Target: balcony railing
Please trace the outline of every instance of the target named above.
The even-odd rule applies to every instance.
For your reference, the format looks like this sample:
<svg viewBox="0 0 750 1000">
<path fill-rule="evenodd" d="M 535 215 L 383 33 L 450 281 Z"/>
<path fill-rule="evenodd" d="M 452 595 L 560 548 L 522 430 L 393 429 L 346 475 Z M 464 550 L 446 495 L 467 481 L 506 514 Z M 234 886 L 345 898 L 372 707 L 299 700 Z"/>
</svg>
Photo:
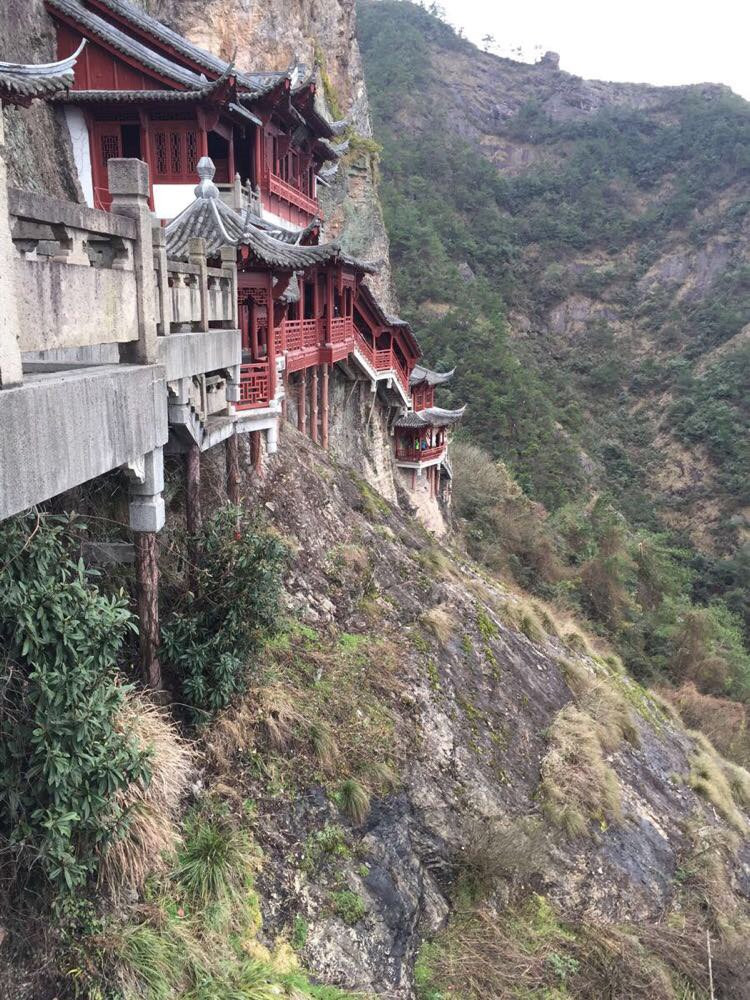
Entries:
<svg viewBox="0 0 750 1000">
<path fill-rule="evenodd" d="M 397 461 L 418 462 L 426 462 L 441 457 L 445 451 L 445 443 L 431 447 L 421 449 L 397 446 L 396 451 L 396 457 Z"/>
<path fill-rule="evenodd" d="M 331 319 L 331 343 L 341 343 L 353 338 L 353 321 L 352 317 L 335 317 Z"/>
<path fill-rule="evenodd" d="M 270 377 L 269 366 L 267 362 L 259 362 L 240 365 L 240 374 L 239 399 L 236 404 L 236 409 L 241 410 L 268 406 L 270 401 Z"/>
<path fill-rule="evenodd" d="M 358 330 L 355 330 L 355 345 L 357 350 L 363 355 L 373 368 L 376 368 L 375 359 L 375 353 L 373 348 Z"/>
<path fill-rule="evenodd" d="M 274 174 L 271 174 L 269 178 L 269 189 L 271 194 L 277 196 L 312 216 L 318 215 L 319 211 L 318 203 L 295 187 Z"/>
</svg>

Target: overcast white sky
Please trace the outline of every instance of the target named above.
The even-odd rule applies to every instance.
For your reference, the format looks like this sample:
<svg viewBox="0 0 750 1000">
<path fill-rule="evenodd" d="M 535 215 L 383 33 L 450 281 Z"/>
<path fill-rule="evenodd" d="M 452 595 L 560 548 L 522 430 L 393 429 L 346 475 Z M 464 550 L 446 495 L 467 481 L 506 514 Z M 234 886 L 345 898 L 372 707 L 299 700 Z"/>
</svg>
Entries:
<svg viewBox="0 0 750 1000">
<path fill-rule="evenodd" d="M 498 54 L 519 58 L 512 50 L 521 45 L 525 61 L 535 61 L 546 49 L 560 53 L 562 69 L 586 78 L 653 83 L 663 85 L 705 82 L 725 83 L 750 100 L 750 2 L 746 0 L 681 0 L 619 0 L 510 0 L 438 0 L 451 24 L 462 27 L 468 38 L 480 45 L 483 35 L 494 35 Z"/>
</svg>

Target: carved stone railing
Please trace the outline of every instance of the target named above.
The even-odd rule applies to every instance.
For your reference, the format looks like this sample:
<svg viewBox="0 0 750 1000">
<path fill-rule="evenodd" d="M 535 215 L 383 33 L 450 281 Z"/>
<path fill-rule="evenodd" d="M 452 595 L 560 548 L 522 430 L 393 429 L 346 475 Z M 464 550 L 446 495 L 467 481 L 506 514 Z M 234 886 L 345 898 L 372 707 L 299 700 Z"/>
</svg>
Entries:
<svg viewBox="0 0 750 1000">
<path fill-rule="evenodd" d="M 106 343 L 125 343 L 139 339 L 138 287 L 134 265 L 137 225 L 132 219 L 26 191 L 8 189 L 11 236 L 15 253 L 12 261 L 19 322 L 19 347 L 22 352 L 41 351 L 88 347 Z"/>
<path fill-rule="evenodd" d="M 233 329 L 237 327 L 236 254 L 233 247 L 221 247 L 221 267 L 208 267 L 204 241 L 200 239 L 190 240 L 188 262 L 167 259 L 164 243 L 164 231 L 156 226 L 153 234 L 154 252 L 154 271 L 159 305 L 158 314 L 158 331 L 160 335 L 177 332 L 205 331 L 211 328 Z"/>
</svg>

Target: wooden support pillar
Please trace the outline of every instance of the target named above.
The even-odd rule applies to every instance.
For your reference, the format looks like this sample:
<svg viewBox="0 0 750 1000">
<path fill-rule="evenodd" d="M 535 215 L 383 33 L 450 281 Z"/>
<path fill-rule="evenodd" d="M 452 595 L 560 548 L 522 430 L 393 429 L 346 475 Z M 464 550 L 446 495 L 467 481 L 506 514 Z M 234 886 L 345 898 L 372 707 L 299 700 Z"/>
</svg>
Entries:
<svg viewBox="0 0 750 1000">
<path fill-rule="evenodd" d="M 318 439 L 318 366 L 316 365 L 311 369 L 310 408 L 310 436 L 313 442 L 317 443 Z"/>
<path fill-rule="evenodd" d="M 240 492 L 239 440 L 237 434 L 232 434 L 225 442 L 226 472 L 227 482 L 227 493 L 229 502 L 238 507 L 241 501 Z"/>
<path fill-rule="evenodd" d="M 281 417 L 284 422 L 287 418 L 287 403 L 288 381 L 285 369 L 281 374 L 283 391 L 281 402 Z"/>
<path fill-rule="evenodd" d="M 255 473 L 262 477 L 263 471 L 262 466 L 261 431 L 251 431 L 250 436 L 251 462 Z"/>
<path fill-rule="evenodd" d="M 329 366 L 325 362 L 322 367 L 321 401 L 322 417 L 322 434 L 321 443 L 324 450 L 328 450 L 329 444 Z"/>
<path fill-rule="evenodd" d="M 136 588 L 139 622 L 139 660 L 144 683 L 149 687 L 158 690 L 162 685 L 160 662 L 158 653 L 160 642 L 159 613 L 159 600 L 158 537 L 157 532 L 134 532 L 134 539 L 136 574 Z"/>
<path fill-rule="evenodd" d="M 200 482 L 200 450 L 197 444 L 191 444 L 186 454 L 185 464 L 186 478 L 186 523 L 188 538 L 189 579 L 191 588 L 195 582 L 198 558 L 197 536 L 201 527 Z"/>
<path fill-rule="evenodd" d="M 298 413 L 298 430 L 302 433 L 306 433 L 306 406 L 307 384 L 307 377 L 306 370 L 304 368 L 300 375 L 299 390 Z"/>
</svg>

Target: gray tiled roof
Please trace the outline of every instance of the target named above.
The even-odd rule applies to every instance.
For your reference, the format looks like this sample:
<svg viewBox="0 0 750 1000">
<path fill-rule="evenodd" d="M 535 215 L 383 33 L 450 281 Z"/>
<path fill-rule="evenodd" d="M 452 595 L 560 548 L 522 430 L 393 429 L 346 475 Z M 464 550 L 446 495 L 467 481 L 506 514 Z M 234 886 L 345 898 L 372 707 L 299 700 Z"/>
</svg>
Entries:
<svg viewBox="0 0 750 1000">
<path fill-rule="evenodd" d="M 249 209 L 243 214 L 234 211 L 221 200 L 219 192 L 212 179 L 215 172 L 214 163 L 207 157 L 203 157 L 198 164 L 200 182 L 195 189 L 196 199 L 167 226 L 165 231 L 168 256 L 175 258 L 186 257 L 190 237 L 204 238 L 209 253 L 216 253 L 222 245 L 245 246 L 264 264 L 283 270 L 303 270 L 316 264 L 337 263 L 348 265 L 364 273 L 374 273 L 373 265 L 362 262 L 343 253 L 338 243 L 306 246 L 281 240 L 257 224 L 257 216 Z"/>
<path fill-rule="evenodd" d="M 126 33 L 83 6 L 80 0 L 46 0 L 47 5 L 55 11 L 72 19 L 88 33 L 104 41 L 123 54 L 135 59 L 158 74 L 183 86 L 193 89 L 201 89 L 207 82 L 205 75 L 196 73 L 163 56 Z"/>
<path fill-rule="evenodd" d="M 74 68 L 78 57 L 84 46 L 84 41 L 76 52 L 64 60 L 45 64 L 19 64 L 0 61 L 0 99 L 8 103 L 20 102 L 25 103 L 34 98 L 45 98 L 68 88 L 74 83 Z"/>
<path fill-rule="evenodd" d="M 147 13 L 142 9 L 124 0 L 99 0 L 100 4 L 106 7 L 115 15 L 170 47 L 187 59 L 196 63 L 212 73 L 223 73 L 227 67 L 227 62 L 200 48 Z M 278 82 L 288 76 L 289 72 L 261 73 L 237 73 L 238 84 L 251 90 L 262 92 L 272 89 Z"/>
<path fill-rule="evenodd" d="M 442 427 L 449 426 L 457 422 L 464 414 L 466 408 L 465 406 L 457 410 L 449 410 L 437 407 L 433 407 L 418 411 L 411 411 L 406 413 L 395 422 L 395 427 L 403 429 L 421 429 L 427 427 Z"/>
<path fill-rule="evenodd" d="M 427 382 L 428 385 L 433 386 L 444 384 L 448 382 L 455 372 L 455 368 L 447 372 L 439 373 L 420 365 L 415 365 L 410 377 L 410 385 L 414 386 L 422 382 Z"/>
</svg>

